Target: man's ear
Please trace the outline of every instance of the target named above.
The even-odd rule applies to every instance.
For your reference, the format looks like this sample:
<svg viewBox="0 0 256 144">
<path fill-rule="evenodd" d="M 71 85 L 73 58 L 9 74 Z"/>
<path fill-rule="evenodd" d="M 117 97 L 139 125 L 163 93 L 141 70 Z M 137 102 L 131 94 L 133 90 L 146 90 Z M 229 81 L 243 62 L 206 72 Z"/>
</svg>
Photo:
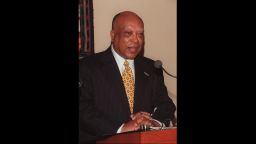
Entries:
<svg viewBox="0 0 256 144">
<path fill-rule="evenodd" d="M 115 41 L 114 40 L 114 38 L 115 34 L 113 30 L 111 30 L 110 34 L 111 38 L 111 42 Z"/>
</svg>

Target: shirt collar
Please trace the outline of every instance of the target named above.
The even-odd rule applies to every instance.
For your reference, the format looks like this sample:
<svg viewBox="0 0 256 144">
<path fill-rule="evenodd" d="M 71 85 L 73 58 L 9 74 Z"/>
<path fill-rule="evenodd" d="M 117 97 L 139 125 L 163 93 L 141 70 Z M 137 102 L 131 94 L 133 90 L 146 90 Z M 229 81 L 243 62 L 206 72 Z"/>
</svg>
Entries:
<svg viewBox="0 0 256 144">
<path fill-rule="evenodd" d="M 112 45 L 111 46 L 111 50 L 115 59 L 117 64 L 120 71 L 121 73 L 124 69 L 124 65 L 123 64 L 125 60 L 125 59 L 118 54 L 114 49 Z M 132 69 L 134 75 L 134 60 L 127 59 L 127 60 L 129 63 L 130 68 Z"/>
</svg>

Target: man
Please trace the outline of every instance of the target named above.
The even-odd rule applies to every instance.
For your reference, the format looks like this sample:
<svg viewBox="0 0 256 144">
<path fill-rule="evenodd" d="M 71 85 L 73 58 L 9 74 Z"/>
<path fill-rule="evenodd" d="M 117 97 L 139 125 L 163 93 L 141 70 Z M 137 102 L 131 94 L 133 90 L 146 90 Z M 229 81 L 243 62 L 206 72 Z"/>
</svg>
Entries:
<svg viewBox="0 0 256 144">
<path fill-rule="evenodd" d="M 80 63 L 79 73 L 81 88 L 79 108 L 79 140 L 80 144 L 93 141 L 99 136 L 139 130 L 140 127 L 145 125 L 158 127 L 169 126 L 170 120 L 174 119 L 174 113 L 176 108 L 173 102 L 168 96 L 161 70 L 154 68 L 154 61 L 145 57 L 141 53 L 144 46 L 144 24 L 141 18 L 135 13 L 129 11 L 125 11 L 118 14 L 113 18 L 112 25 L 112 29 L 110 33 L 111 39 L 111 46 L 105 51 L 88 57 Z"/>
</svg>

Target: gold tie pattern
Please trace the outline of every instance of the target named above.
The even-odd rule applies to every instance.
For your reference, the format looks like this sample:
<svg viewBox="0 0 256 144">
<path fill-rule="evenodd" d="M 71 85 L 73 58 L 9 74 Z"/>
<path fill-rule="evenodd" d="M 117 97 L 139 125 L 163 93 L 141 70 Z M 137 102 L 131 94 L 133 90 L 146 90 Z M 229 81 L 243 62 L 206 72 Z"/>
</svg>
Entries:
<svg viewBox="0 0 256 144">
<path fill-rule="evenodd" d="M 125 68 L 122 74 L 122 77 L 126 93 L 128 100 L 131 113 L 133 113 L 134 97 L 134 80 L 132 71 L 127 60 L 125 60 L 124 64 Z"/>
</svg>

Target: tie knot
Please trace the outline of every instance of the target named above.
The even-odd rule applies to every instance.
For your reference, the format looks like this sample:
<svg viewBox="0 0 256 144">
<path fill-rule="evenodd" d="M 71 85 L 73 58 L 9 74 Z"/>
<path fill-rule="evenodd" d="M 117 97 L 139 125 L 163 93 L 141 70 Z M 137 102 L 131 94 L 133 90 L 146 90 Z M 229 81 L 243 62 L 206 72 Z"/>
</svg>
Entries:
<svg viewBox="0 0 256 144">
<path fill-rule="evenodd" d="M 129 62 L 126 60 L 125 59 L 124 66 L 127 67 L 129 66 Z"/>
</svg>

